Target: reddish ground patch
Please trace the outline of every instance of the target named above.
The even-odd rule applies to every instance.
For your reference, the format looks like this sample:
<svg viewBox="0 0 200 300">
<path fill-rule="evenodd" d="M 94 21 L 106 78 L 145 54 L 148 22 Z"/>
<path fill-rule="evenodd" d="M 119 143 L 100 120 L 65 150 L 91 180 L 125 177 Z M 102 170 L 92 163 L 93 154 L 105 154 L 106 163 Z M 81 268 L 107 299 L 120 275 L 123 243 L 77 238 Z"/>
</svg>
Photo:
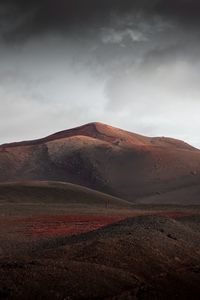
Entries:
<svg viewBox="0 0 200 300">
<path fill-rule="evenodd" d="M 21 218 L 14 221 L 12 223 L 18 233 L 22 233 L 24 236 L 37 238 L 42 237 L 48 237 L 68 235 L 85 232 L 91 231 L 112 223 L 125 219 L 132 216 L 132 217 L 140 215 L 158 215 L 171 218 L 178 219 L 179 217 L 188 216 L 192 214 L 191 212 L 181 211 L 155 211 L 147 212 L 140 213 L 136 212 L 128 216 L 124 215 L 66 215 L 48 216 L 46 215 L 38 217 L 39 216 L 28 218 Z"/>
<path fill-rule="evenodd" d="M 28 235 L 34 237 L 47 237 L 56 236 L 67 235 L 84 232 L 91 231 L 111 223 L 116 222 L 125 218 L 125 216 L 91 216 L 75 215 L 77 216 L 71 215 L 67 215 L 63 216 L 45 216 L 33 218 L 18 219 L 14 224 L 20 227 L 18 231 L 22 232 L 23 234 Z"/>
</svg>

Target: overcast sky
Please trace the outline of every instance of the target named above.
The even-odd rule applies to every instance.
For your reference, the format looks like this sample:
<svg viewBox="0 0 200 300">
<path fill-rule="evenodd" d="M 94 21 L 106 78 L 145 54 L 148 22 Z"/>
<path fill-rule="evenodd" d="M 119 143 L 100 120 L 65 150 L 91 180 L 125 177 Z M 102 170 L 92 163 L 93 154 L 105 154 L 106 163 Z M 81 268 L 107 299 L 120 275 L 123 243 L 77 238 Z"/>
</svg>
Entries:
<svg viewBox="0 0 200 300">
<path fill-rule="evenodd" d="M 38 0 L 33 1 L 17 0 L 5 0 L 0 2 L 0 143 L 30 139 L 42 137 L 57 131 L 81 125 L 88 122 L 99 121 L 128 130 L 150 136 L 169 136 L 182 139 L 200 148 L 200 18 L 200 5 L 198 0 L 137 0 Z"/>
</svg>

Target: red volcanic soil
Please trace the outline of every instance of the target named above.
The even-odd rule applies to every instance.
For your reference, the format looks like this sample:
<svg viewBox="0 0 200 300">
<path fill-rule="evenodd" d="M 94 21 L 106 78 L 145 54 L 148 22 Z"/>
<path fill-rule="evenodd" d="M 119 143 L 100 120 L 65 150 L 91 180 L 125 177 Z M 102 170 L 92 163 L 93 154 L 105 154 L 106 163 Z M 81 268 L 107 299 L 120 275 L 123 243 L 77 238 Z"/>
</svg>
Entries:
<svg viewBox="0 0 200 300">
<path fill-rule="evenodd" d="M 66 215 L 62 216 L 44 216 L 19 219 L 12 222 L 18 227 L 19 226 L 18 232 L 20 232 L 26 235 L 34 237 L 48 237 L 68 235 L 85 232 L 91 231 L 101 227 L 121 220 L 127 217 L 125 216 L 107 216 L 103 215 L 101 216 L 79 215 Z"/>
<path fill-rule="evenodd" d="M 172 218 L 177 219 L 183 217 L 190 216 L 192 212 L 182 211 L 156 211 L 148 212 L 148 211 L 138 212 L 132 213 L 128 215 L 63 215 L 49 216 L 45 215 L 37 217 L 26 218 L 22 218 L 15 220 L 10 223 L 18 229 L 16 231 L 28 237 L 38 238 L 41 237 L 46 238 L 59 236 L 63 236 L 87 232 L 97 229 L 102 227 L 119 221 L 131 216 L 150 215 L 154 215 Z"/>
</svg>

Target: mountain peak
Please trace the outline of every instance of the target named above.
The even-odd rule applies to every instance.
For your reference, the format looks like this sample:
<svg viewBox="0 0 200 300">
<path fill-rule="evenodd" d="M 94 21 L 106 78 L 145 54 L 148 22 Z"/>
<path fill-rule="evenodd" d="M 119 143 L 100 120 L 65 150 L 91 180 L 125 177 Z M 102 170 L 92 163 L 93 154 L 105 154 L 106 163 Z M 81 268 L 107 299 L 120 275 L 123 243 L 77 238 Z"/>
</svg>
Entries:
<svg viewBox="0 0 200 300">
<path fill-rule="evenodd" d="M 193 147 L 182 141 L 177 140 L 172 138 L 160 137 L 152 138 L 141 135 L 127 131 L 105 124 L 101 122 L 91 122 L 75 128 L 64 130 L 40 139 L 20 142 L 8 144 L 1 145 L 0 148 L 2 150 L 13 147 L 26 146 L 31 146 L 38 145 L 49 142 L 73 137 L 82 136 L 100 140 L 100 141 L 107 142 L 111 144 L 123 147 L 135 147 L 139 146 L 160 147 L 175 149 L 190 150 L 198 150 Z"/>
</svg>

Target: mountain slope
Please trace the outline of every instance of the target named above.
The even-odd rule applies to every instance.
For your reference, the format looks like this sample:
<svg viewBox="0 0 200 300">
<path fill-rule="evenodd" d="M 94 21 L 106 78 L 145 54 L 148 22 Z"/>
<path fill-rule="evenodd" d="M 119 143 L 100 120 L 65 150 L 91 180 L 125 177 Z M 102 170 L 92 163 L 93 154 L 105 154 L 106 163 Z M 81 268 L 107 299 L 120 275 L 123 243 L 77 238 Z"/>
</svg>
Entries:
<svg viewBox="0 0 200 300">
<path fill-rule="evenodd" d="M 0 182 L 23 180 L 45 180 L 62 181 L 74 183 L 107 193 L 128 200 L 135 201 L 138 197 L 142 197 L 166 192 L 186 186 L 197 184 L 200 178 L 200 151 L 189 145 L 181 141 L 164 137 L 158 138 L 151 138 L 132 133 L 106 125 L 99 123 L 91 123 L 86 125 L 54 134 L 43 139 L 18 143 L 6 144 L 0 146 Z"/>
</svg>

